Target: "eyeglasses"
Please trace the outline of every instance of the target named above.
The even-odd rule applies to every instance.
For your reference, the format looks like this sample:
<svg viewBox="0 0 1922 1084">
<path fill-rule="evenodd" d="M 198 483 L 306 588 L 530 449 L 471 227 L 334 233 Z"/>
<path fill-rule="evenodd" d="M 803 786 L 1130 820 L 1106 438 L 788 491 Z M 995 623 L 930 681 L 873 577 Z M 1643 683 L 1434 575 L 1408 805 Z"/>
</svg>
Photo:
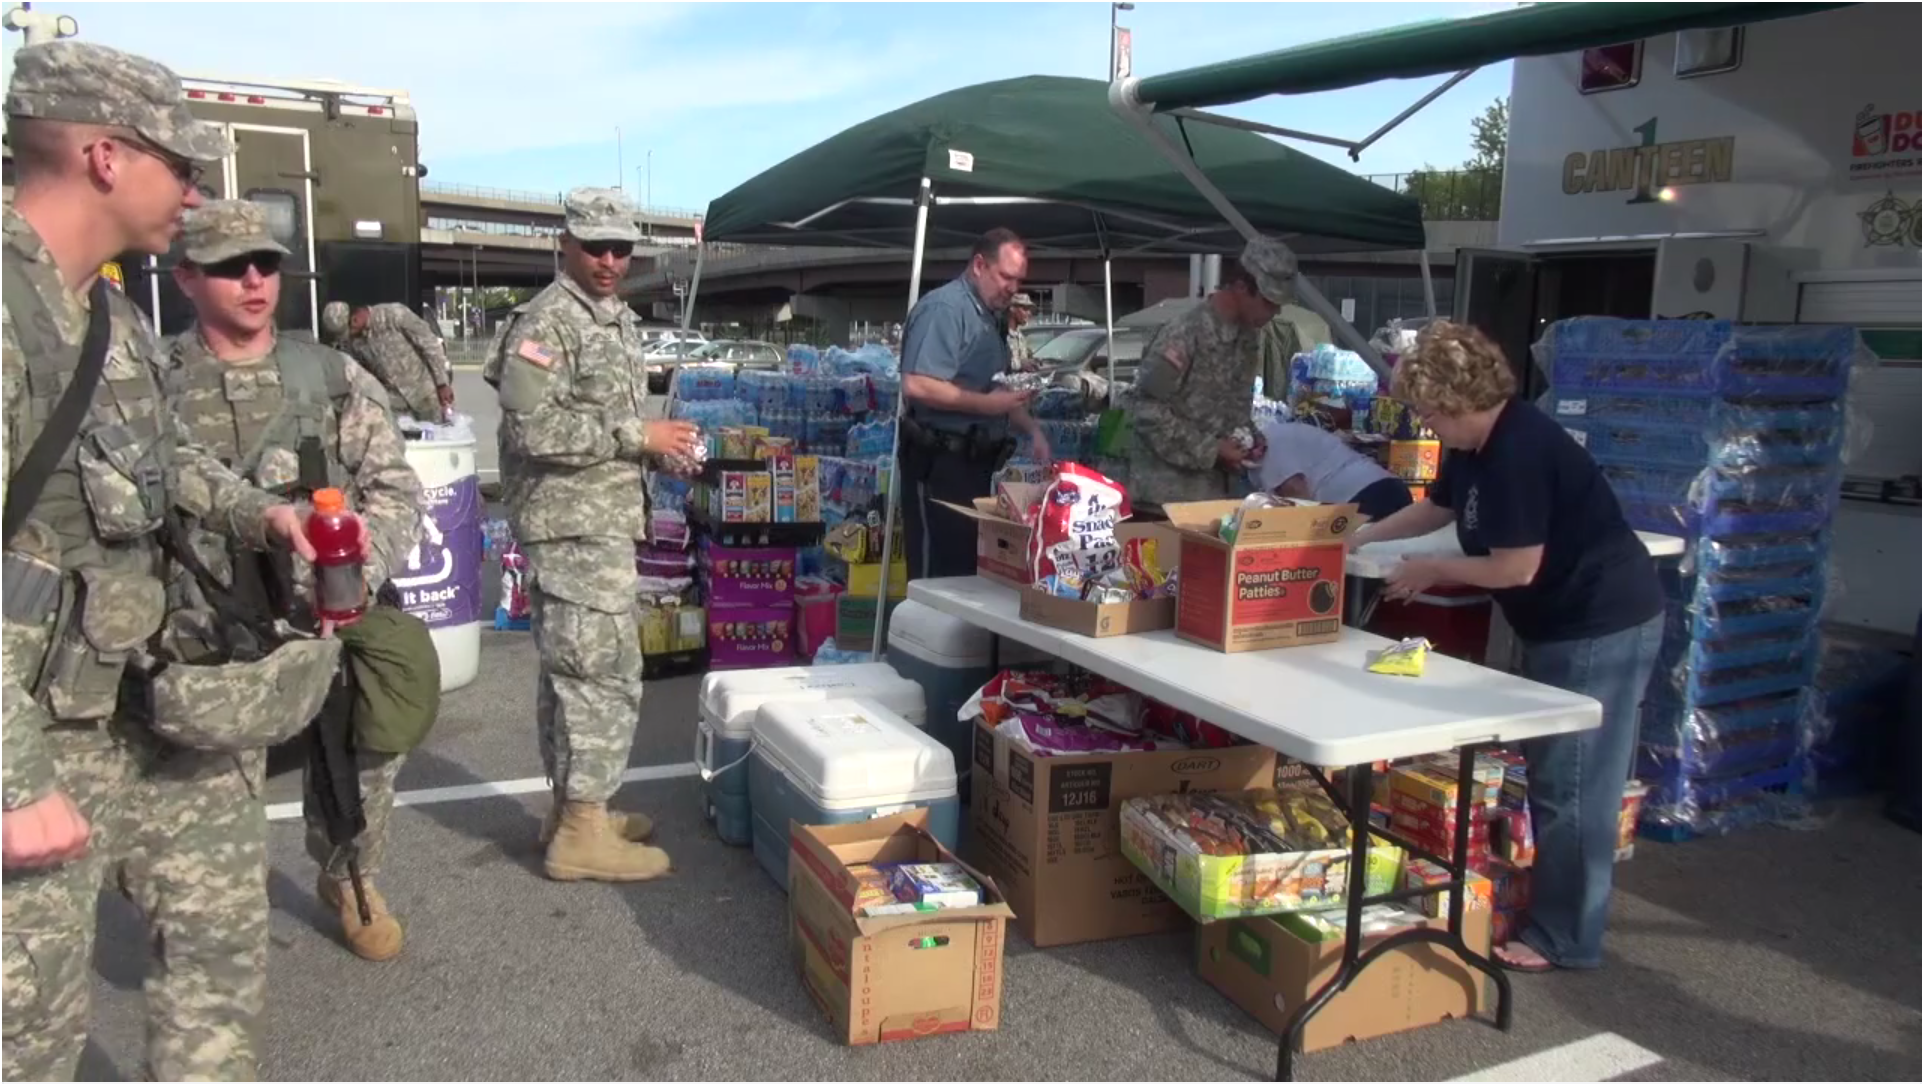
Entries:
<svg viewBox="0 0 1922 1084">
<path fill-rule="evenodd" d="M 580 249 L 591 258 L 598 259 L 611 255 L 618 259 L 625 259 L 631 256 L 636 246 L 631 242 L 623 241 L 582 241 L 578 242 Z"/>
<path fill-rule="evenodd" d="M 126 135 L 115 135 L 110 138 L 134 150 L 145 154 L 158 160 L 167 167 L 185 188 L 198 188 L 204 174 L 204 166 L 166 150 L 138 136 Z"/>
<path fill-rule="evenodd" d="M 212 278 L 238 280 L 244 278 L 250 268 L 257 271 L 263 278 L 273 276 L 279 272 L 283 259 L 280 253 L 269 251 L 247 253 L 201 267 L 202 274 Z"/>
</svg>

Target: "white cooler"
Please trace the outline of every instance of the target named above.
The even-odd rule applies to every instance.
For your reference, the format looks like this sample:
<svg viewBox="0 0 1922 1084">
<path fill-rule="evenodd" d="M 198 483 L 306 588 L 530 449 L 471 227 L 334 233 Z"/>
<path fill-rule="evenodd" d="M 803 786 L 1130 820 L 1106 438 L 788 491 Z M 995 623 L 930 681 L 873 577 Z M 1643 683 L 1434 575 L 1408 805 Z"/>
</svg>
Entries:
<svg viewBox="0 0 1922 1084">
<path fill-rule="evenodd" d="M 914 600 L 902 601 L 888 622 L 886 661 L 903 676 L 917 682 L 926 693 L 928 733 L 951 751 L 964 786 L 972 760 L 972 727 L 959 721 L 959 710 L 996 673 L 990 664 L 992 633 Z M 1056 660 L 1019 642 L 1002 639 L 1000 661 L 1001 667 L 1048 666 Z"/>
<path fill-rule="evenodd" d="M 925 699 L 921 686 L 903 677 L 885 662 L 847 665 L 713 672 L 705 676 L 701 691 L 701 715 L 696 734 L 695 761 L 704 779 L 703 798 L 706 816 L 715 823 L 717 835 L 728 844 L 746 847 L 753 839 L 746 763 L 752 743 L 755 715 L 764 704 L 781 701 L 814 702 L 861 697 L 875 701 L 918 727 L 926 720 Z"/>
<path fill-rule="evenodd" d="M 867 698 L 825 701 L 770 701 L 757 712 L 748 767 L 754 850 L 757 860 L 783 890 L 787 890 L 790 822 L 818 826 L 854 823 L 918 808 L 929 810 L 931 833 L 951 850 L 957 848 L 961 814 L 954 759 L 946 748 L 881 703 Z"/>
</svg>

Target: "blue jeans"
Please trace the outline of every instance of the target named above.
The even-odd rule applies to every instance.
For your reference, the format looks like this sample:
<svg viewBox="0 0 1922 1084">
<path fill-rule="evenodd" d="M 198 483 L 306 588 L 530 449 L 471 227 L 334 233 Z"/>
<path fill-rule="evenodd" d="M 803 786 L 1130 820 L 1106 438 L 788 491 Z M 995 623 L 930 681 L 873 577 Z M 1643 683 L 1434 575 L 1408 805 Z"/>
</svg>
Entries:
<svg viewBox="0 0 1922 1084">
<path fill-rule="evenodd" d="M 1522 674 L 1531 680 L 1591 697 L 1601 703 L 1604 717 L 1599 728 L 1524 742 L 1531 818 L 1537 846 L 1528 922 L 1521 940 L 1559 967 L 1585 969 L 1599 968 L 1618 837 L 1621 801 L 1634 759 L 1642 703 L 1663 639 L 1663 618 L 1659 616 L 1638 627 L 1592 639 L 1524 645 Z"/>
</svg>

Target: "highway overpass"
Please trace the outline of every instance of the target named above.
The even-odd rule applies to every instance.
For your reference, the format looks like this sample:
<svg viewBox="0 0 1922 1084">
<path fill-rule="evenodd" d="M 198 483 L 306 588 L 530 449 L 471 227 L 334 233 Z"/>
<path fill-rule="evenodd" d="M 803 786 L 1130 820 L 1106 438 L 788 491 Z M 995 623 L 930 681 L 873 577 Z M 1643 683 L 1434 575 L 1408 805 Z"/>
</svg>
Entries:
<svg viewBox="0 0 1922 1084">
<path fill-rule="evenodd" d="M 422 284 L 424 288 L 470 286 L 539 286 L 551 280 L 558 267 L 558 239 L 563 223 L 562 194 L 423 182 L 420 187 L 422 218 Z M 644 210 L 640 216 L 646 240 L 637 253 L 643 260 L 692 249 L 699 212 L 690 209 L 659 207 Z"/>
</svg>

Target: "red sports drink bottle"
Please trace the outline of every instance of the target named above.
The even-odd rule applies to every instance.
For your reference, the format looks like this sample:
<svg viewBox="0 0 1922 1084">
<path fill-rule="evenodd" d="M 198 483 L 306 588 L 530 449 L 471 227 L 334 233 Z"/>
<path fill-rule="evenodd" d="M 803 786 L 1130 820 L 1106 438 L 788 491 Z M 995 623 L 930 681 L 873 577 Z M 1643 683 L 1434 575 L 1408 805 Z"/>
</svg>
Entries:
<svg viewBox="0 0 1922 1084">
<path fill-rule="evenodd" d="M 318 618 L 346 625 L 365 613 L 367 598 L 361 549 L 362 524 L 347 512 L 344 495 L 339 489 L 327 488 L 314 492 L 313 510 L 306 522 L 305 532 L 315 551 L 315 608 Z"/>
</svg>

